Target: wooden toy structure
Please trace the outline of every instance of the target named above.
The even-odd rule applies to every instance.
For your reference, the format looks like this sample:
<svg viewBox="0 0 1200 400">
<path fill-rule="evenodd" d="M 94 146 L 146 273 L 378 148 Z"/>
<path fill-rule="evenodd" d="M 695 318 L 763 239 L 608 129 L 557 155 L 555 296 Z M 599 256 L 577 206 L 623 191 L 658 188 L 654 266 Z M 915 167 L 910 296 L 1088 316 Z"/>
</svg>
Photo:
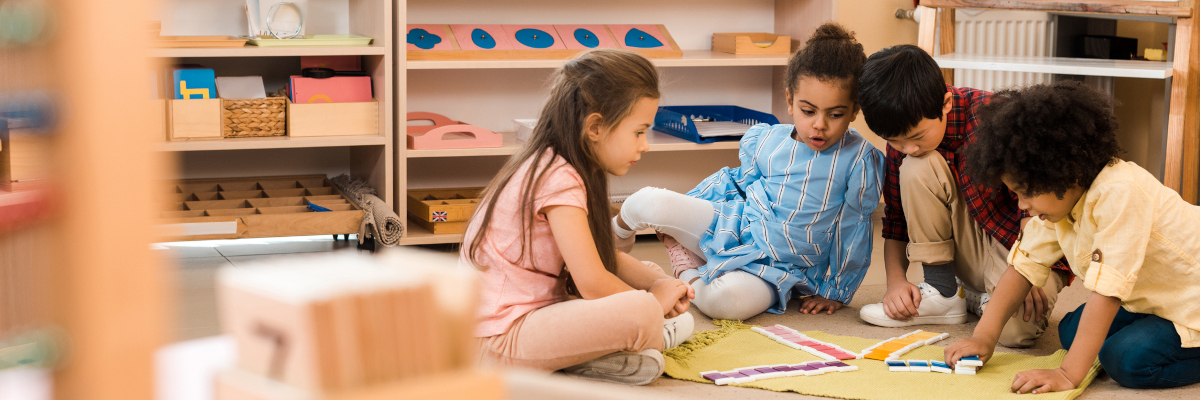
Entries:
<svg viewBox="0 0 1200 400">
<path fill-rule="evenodd" d="M 652 58 L 682 58 L 682 52 L 664 25 L 464 25 L 408 24 L 406 37 L 408 60 L 526 59 L 565 59 L 592 48 L 615 48 L 631 50 Z"/>
<path fill-rule="evenodd" d="M 168 184 L 171 200 L 160 214 L 160 229 L 167 240 L 199 240 L 357 233 L 365 212 L 349 201 L 341 191 L 321 175 L 187 180 Z"/>
</svg>

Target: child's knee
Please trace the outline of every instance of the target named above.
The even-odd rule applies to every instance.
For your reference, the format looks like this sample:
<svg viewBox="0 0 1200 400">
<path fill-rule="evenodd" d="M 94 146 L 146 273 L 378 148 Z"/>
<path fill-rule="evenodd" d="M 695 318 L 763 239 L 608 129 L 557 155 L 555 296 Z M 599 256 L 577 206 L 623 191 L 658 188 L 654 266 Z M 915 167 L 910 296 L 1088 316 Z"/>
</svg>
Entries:
<svg viewBox="0 0 1200 400">
<path fill-rule="evenodd" d="M 709 284 L 697 290 L 695 303 L 702 312 L 713 319 L 741 320 L 748 319 L 764 312 L 774 303 L 775 297 L 774 290 L 768 285 L 756 276 L 739 271 L 732 271 L 716 279 Z"/>
<path fill-rule="evenodd" d="M 1148 356 L 1145 352 L 1139 350 L 1136 343 L 1131 347 L 1113 343 L 1105 343 L 1098 357 L 1102 366 L 1112 379 L 1124 387 L 1137 389 L 1160 388 L 1164 387 L 1156 377 L 1163 367 L 1157 358 Z"/>
<path fill-rule="evenodd" d="M 1042 336 L 1048 323 L 1046 319 L 1038 321 L 1032 319 L 1027 322 L 1023 320 L 1023 315 L 1018 315 L 1018 317 L 1010 319 L 1003 329 L 999 337 L 998 342 L 1000 345 L 1011 348 L 1024 348 L 1031 347 L 1035 344 L 1036 340 Z"/>
<path fill-rule="evenodd" d="M 937 185 L 947 174 L 949 167 L 944 158 L 938 152 L 931 152 L 921 157 L 913 156 L 906 156 L 902 161 L 899 171 L 899 180 L 901 186 L 921 185 Z"/>
<path fill-rule="evenodd" d="M 652 293 L 634 290 L 613 295 L 617 301 L 616 307 L 620 307 L 627 319 L 630 330 L 627 335 L 633 339 L 629 350 L 634 351 L 649 349 L 663 350 L 662 336 L 664 318 L 662 307 Z"/>
<path fill-rule="evenodd" d="M 644 187 L 631 195 L 624 201 L 621 210 L 621 215 L 627 224 L 632 224 L 645 222 L 647 217 L 655 215 L 658 211 L 657 210 L 664 202 L 664 192 L 670 192 L 666 189 L 651 187 Z"/>
</svg>

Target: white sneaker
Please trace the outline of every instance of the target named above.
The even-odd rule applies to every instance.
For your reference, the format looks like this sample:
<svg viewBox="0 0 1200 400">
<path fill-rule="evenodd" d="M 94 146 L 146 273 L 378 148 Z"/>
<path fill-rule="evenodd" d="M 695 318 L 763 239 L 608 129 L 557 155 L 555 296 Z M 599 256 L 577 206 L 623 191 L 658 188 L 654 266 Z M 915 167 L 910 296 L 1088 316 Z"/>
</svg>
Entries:
<svg viewBox="0 0 1200 400">
<path fill-rule="evenodd" d="M 967 306 L 967 310 L 977 316 L 982 317 L 985 308 L 990 300 L 990 295 L 987 293 L 976 292 L 963 286 L 961 290 Z"/>
<path fill-rule="evenodd" d="M 665 320 L 663 332 L 664 344 L 664 350 L 678 346 L 691 337 L 694 329 L 694 317 L 689 313 L 685 312 L 679 316 Z"/>
<path fill-rule="evenodd" d="M 586 378 L 631 385 L 645 385 L 662 375 L 665 370 L 665 361 L 660 351 L 648 349 L 637 353 L 627 352 L 618 352 L 606 355 L 591 361 L 563 369 L 564 373 Z"/>
<path fill-rule="evenodd" d="M 892 319 L 887 316 L 881 302 L 864 306 L 860 311 L 860 318 L 864 321 L 874 325 L 888 327 L 901 327 L 930 324 L 944 325 L 949 324 L 961 324 L 967 321 L 966 301 L 955 294 L 950 297 L 943 297 L 935 288 L 923 282 L 917 285 L 920 291 L 921 297 L 920 305 L 917 310 L 919 316 L 906 321 Z"/>
</svg>

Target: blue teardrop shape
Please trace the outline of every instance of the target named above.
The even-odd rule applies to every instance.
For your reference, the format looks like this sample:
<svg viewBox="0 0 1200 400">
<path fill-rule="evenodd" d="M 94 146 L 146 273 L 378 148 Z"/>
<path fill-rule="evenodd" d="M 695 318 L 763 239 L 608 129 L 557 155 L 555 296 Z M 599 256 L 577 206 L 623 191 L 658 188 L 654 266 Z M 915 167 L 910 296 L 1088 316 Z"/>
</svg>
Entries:
<svg viewBox="0 0 1200 400">
<path fill-rule="evenodd" d="M 417 28 L 410 31 L 407 35 L 407 43 L 412 44 L 422 49 L 431 49 L 443 40 L 440 37 L 425 30 Z"/>
<path fill-rule="evenodd" d="M 577 42 L 586 47 L 590 48 L 594 48 L 599 45 L 599 41 L 594 33 L 586 29 L 581 28 L 574 31 L 574 36 Z"/>
<path fill-rule="evenodd" d="M 663 46 L 663 43 L 649 34 L 639 29 L 634 28 L 628 31 L 625 37 L 625 45 L 629 47 L 644 48 L 654 48 Z"/>
<path fill-rule="evenodd" d="M 537 29 L 528 28 L 517 31 L 514 36 L 518 42 L 526 46 L 534 48 L 547 48 L 553 45 L 555 41 L 553 37 L 544 31 Z"/>
<path fill-rule="evenodd" d="M 485 49 L 493 49 L 496 45 L 496 40 L 487 32 L 485 30 L 476 28 L 472 32 L 471 38 L 474 44 L 479 47 Z"/>
</svg>

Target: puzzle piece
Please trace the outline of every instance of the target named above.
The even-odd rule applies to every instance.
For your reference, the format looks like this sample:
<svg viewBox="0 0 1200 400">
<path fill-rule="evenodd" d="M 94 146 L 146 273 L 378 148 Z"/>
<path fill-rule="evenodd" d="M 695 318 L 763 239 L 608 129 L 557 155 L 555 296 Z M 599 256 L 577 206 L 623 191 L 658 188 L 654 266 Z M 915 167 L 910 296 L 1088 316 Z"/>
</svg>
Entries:
<svg viewBox="0 0 1200 400">
<path fill-rule="evenodd" d="M 960 366 L 983 367 L 983 362 L 976 356 L 971 356 L 967 357 L 961 357 L 956 366 Z"/>
<path fill-rule="evenodd" d="M 908 360 L 908 364 L 910 372 L 931 372 L 931 367 L 928 361 L 922 360 Z"/>
<path fill-rule="evenodd" d="M 747 383 L 755 381 L 785 377 L 808 376 L 814 376 L 834 372 L 848 372 L 855 371 L 859 368 L 834 359 L 834 361 L 815 361 L 797 364 L 782 364 L 770 366 L 763 365 L 736 369 L 729 371 L 707 371 L 699 373 L 702 377 L 718 385 L 726 385 L 732 383 Z"/>
<path fill-rule="evenodd" d="M 788 327 L 780 325 L 760 327 L 754 327 L 751 329 L 786 346 L 809 353 L 828 361 L 837 360 L 844 360 L 861 358 L 856 353 L 848 351 L 834 344 L 824 342 L 814 339 L 803 334 Z"/>
<path fill-rule="evenodd" d="M 890 338 L 879 342 L 863 350 L 860 354 L 860 358 L 865 358 L 879 360 L 892 360 L 897 359 L 902 355 L 916 348 L 923 346 L 932 344 L 948 337 L 948 333 L 943 333 L 925 332 L 921 330 L 917 330 L 898 337 Z"/>
<path fill-rule="evenodd" d="M 891 372 L 906 372 L 910 371 L 907 362 L 903 360 L 887 360 L 885 362 Z"/>
<path fill-rule="evenodd" d="M 936 372 L 948 374 L 954 373 L 947 363 L 941 361 L 931 360 L 929 361 L 930 367 L 932 372 Z"/>
</svg>

